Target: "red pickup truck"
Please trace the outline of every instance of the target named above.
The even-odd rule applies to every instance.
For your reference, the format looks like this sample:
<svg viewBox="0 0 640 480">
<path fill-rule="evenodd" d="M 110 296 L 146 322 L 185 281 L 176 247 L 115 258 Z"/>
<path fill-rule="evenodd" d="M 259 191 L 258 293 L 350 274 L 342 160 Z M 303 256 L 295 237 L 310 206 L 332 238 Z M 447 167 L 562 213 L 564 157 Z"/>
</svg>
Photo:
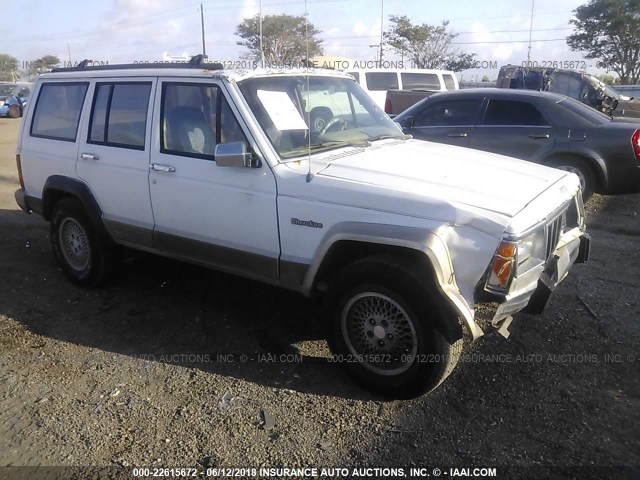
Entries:
<svg viewBox="0 0 640 480">
<path fill-rule="evenodd" d="M 439 91 L 420 89 L 414 89 L 412 90 L 388 90 L 386 95 L 385 106 L 385 111 L 389 116 L 393 117 L 397 115 L 421 100 Z"/>
</svg>

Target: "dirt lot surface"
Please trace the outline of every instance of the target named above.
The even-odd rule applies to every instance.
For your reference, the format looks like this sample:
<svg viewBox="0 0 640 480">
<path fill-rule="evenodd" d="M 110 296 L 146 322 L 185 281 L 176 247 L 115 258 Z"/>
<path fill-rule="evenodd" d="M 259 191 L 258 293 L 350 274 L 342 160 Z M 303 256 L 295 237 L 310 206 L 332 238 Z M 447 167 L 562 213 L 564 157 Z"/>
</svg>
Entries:
<svg viewBox="0 0 640 480">
<path fill-rule="evenodd" d="M 129 258 L 118 280 L 98 290 L 76 288 L 64 278 L 50 251 L 48 224 L 38 216 L 23 214 L 16 205 L 12 194 L 17 187 L 14 152 L 19 121 L 0 118 L 0 466 L 60 465 L 64 466 L 271 467 L 495 466 L 640 466 L 640 410 L 638 364 L 640 356 L 640 195 L 595 198 L 588 204 L 590 233 L 594 236 L 591 262 L 573 267 L 572 274 L 554 294 L 544 316 L 516 315 L 508 341 L 494 334 L 475 343 L 452 376 L 437 391 L 412 401 L 384 401 L 355 386 L 337 365 L 322 360 L 327 353 L 322 324 L 313 305 L 302 297 L 260 284 L 146 255 Z M 596 470 L 555 468 L 558 478 L 614 478 Z M 277 361 L 266 361 L 299 352 L 305 361 Z M 13 478 L 19 471 L 0 467 L 0 477 Z M 624 470 L 617 478 L 637 478 L 638 470 Z"/>
</svg>

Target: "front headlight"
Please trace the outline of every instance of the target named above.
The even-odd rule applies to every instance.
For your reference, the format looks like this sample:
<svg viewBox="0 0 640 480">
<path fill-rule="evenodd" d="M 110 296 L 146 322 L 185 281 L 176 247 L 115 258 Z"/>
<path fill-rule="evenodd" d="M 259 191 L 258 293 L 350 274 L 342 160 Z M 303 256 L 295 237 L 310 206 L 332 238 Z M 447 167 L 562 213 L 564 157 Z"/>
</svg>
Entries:
<svg viewBox="0 0 640 480">
<path fill-rule="evenodd" d="M 491 267 L 486 285 L 487 289 L 503 293 L 507 293 L 513 277 L 518 274 L 524 273 L 544 263 L 546 251 L 546 237 L 544 231 L 544 227 L 539 227 L 524 237 L 513 240 L 503 240 L 497 249 L 492 260 Z"/>
<path fill-rule="evenodd" d="M 517 241 L 517 269 L 518 273 L 524 273 L 544 263 L 546 252 L 546 238 L 544 232 L 544 228 L 537 228 L 534 232 L 523 238 Z"/>
</svg>

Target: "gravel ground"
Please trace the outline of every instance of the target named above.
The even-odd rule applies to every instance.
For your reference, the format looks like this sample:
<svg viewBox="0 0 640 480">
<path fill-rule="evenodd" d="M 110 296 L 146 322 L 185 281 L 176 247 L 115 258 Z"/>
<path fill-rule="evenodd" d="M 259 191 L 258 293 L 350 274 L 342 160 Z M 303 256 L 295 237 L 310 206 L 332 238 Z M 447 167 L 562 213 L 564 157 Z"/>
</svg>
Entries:
<svg viewBox="0 0 640 480">
<path fill-rule="evenodd" d="M 609 197 L 596 196 L 588 205 L 590 231 L 594 237 L 591 262 L 575 266 L 570 277 L 557 289 L 543 316 L 516 315 L 509 340 L 493 334 L 471 345 L 454 374 L 435 392 L 411 401 L 384 401 L 355 386 L 336 364 L 328 363 L 322 325 L 313 305 L 300 296 L 256 283 L 147 255 L 132 255 L 118 280 L 99 290 L 79 289 L 68 282 L 57 267 L 50 250 L 47 224 L 41 218 L 20 212 L 12 196 L 17 186 L 14 155 L 18 121 L 0 118 L 0 462 L 0 466 L 56 465 L 61 466 L 269 467 L 553 466 L 557 478 L 609 478 L 607 470 L 563 469 L 568 466 L 640 466 L 640 409 L 638 371 L 640 335 L 640 224 L 640 195 Z M 0 478 L 15 478 L 20 470 L 0 468 Z M 637 478 L 639 470 L 625 470 L 616 478 Z"/>
</svg>

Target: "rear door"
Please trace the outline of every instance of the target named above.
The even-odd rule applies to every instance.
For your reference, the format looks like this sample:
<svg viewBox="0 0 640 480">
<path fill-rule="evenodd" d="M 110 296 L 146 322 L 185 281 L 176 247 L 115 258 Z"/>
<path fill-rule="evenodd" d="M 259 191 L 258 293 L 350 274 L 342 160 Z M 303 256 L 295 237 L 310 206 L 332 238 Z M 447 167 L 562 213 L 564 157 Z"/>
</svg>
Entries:
<svg viewBox="0 0 640 480">
<path fill-rule="evenodd" d="M 489 98 L 482 122 L 475 129 L 469 145 L 472 148 L 534 161 L 540 158 L 553 147 L 555 140 L 555 129 L 533 102 L 524 99 Z"/>
<path fill-rule="evenodd" d="M 151 95 L 155 88 L 156 78 L 138 78 L 134 81 L 126 78 L 116 78 L 96 81 L 90 91 L 90 121 L 82 123 L 79 152 L 76 167 L 78 176 L 88 184 L 102 210 L 106 227 L 114 238 L 124 243 L 151 246 L 151 234 L 154 224 L 148 186 L 151 133 L 146 124 L 152 113 Z"/>
<path fill-rule="evenodd" d="M 483 100 L 483 97 L 464 99 L 442 99 L 426 102 L 424 108 L 417 112 L 405 122 L 404 131 L 418 139 L 443 143 L 465 147 L 469 146 L 470 139 L 474 131 L 474 126 L 479 117 Z"/>
</svg>

